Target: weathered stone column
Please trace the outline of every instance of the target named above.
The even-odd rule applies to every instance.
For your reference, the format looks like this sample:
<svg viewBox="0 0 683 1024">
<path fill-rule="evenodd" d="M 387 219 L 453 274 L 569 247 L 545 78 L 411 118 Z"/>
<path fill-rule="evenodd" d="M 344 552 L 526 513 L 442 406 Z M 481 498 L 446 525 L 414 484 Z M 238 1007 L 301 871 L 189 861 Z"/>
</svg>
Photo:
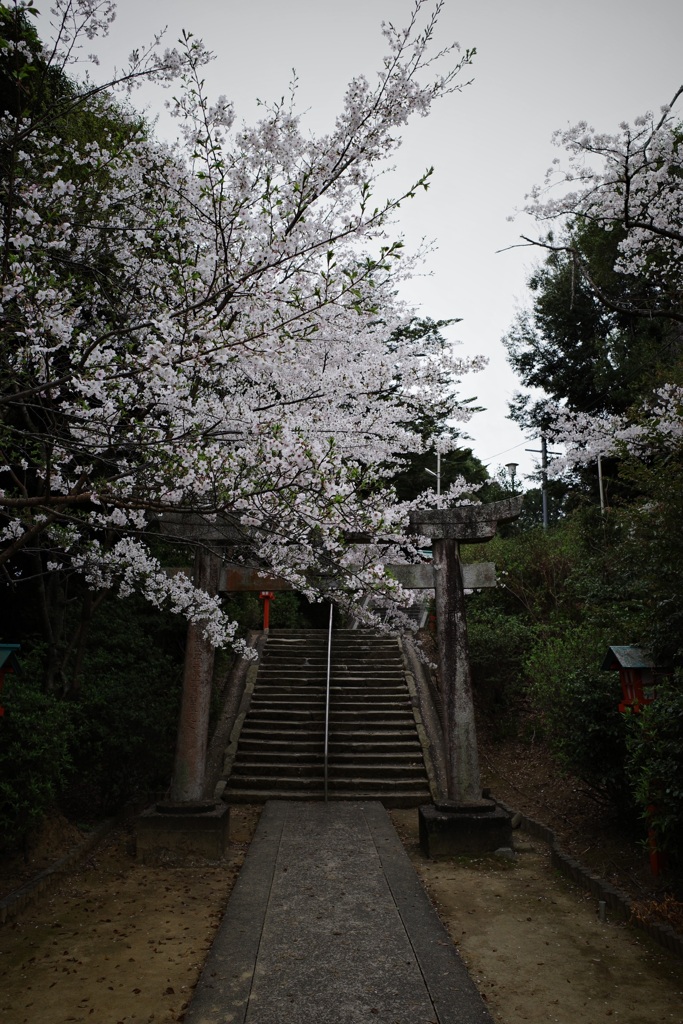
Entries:
<svg viewBox="0 0 683 1024">
<path fill-rule="evenodd" d="M 463 574 L 459 551 L 459 543 L 483 543 L 493 538 L 499 522 L 508 521 L 520 514 L 523 498 L 518 497 L 483 505 L 465 505 L 447 509 L 418 510 L 410 514 L 413 531 L 432 538 L 437 616 L 437 641 L 444 716 L 443 726 L 448 783 L 448 801 L 454 806 L 465 807 L 482 802 L 467 636 Z"/>
<path fill-rule="evenodd" d="M 458 541 L 451 539 L 436 539 L 433 543 L 433 554 L 436 603 L 437 637 L 442 693 L 444 734 L 447 738 L 446 755 L 448 799 L 460 805 L 478 802 L 482 797 L 468 649 L 464 591 Z"/>
<path fill-rule="evenodd" d="M 229 837 L 229 807 L 203 791 L 206 784 L 208 736 L 215 648 L 202 635 L 201 626 L 190 624 L 187 630 L 186 649 L 180 719 L 178 728 L 174 771 L 168 799 L 160 802 L 145 810 L 138 820 L 137 835 L 137 855 L 146 863 L 184 863 L 189 859 L 203 858 L 212 861 L 220 860 L 224 854 Z M 245 542 L 246 536 L 238 524 L 226 516 L 206 518 L 199 514 L 177 512 L 164 514 L 159 521 L 161 534 L 182 543 L 195 545 L 194 584 L 212 597 L 218 593 L 223 560 L 221 552 L 228 546 Z"/>
<path fill-rule="evenodd" d="M 214 658 L 214 648 L 204 636 L 200 624 L 189 624 L 187 634 L 180 719 L 178 730 L 174 770 L 169 798 L 174 802 L 197 802 L 204 798 L 204 789 Z M 199 547 L 195 553 L 194 585 L 212 596 L 217 595 L 222 564 L 222 556 L 214 550 Z"/>
</svg>

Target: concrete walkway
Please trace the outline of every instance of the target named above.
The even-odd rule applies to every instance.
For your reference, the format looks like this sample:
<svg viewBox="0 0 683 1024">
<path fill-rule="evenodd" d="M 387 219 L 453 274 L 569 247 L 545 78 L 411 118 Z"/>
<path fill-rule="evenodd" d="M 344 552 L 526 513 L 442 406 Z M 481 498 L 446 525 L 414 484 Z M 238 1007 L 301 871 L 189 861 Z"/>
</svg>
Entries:
<svg viewBox="0 0 683 1024">
<path fill-rule="evenodd" d="M 186 1024 L 388 1024 L 492 1024 L 491 1017 L 429 901 L 382 804 L 373 802 L 313 803 L 270 801 L 264 810 L 185 1019 Z"/>
</svg>

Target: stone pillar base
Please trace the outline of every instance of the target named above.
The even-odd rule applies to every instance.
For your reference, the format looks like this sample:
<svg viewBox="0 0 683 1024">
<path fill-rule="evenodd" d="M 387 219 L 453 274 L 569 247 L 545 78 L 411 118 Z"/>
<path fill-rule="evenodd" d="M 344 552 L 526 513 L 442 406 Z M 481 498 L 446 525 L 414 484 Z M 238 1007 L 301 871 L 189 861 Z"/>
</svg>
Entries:
<svg viewBox="0 0 683 1024">
<path fill-rule="evenodd" d="M 162 864 L 181 865 L 195 860 L 220 861 L 225 853 L 229 835 L 229 808 L 227 804 L 209 802 L 198 804 L 181 804 L 159 803 L 145 810 L 139 817 L 137 823 L 137 856 L 146 864 Z"/>
<path fill-rule="evenodd" d="M 419 811 L 419 823 L 420 845 L 422 852 L 431 858 L 448 857 L 462 855 L 476 855 L 493 852 L 501 848 L 512 846 L 512 835 L 511 816 L 492 800 L 484 800 L 476 804 L 459 805 L 449 802 L 420 806 Z"/>
</svg>

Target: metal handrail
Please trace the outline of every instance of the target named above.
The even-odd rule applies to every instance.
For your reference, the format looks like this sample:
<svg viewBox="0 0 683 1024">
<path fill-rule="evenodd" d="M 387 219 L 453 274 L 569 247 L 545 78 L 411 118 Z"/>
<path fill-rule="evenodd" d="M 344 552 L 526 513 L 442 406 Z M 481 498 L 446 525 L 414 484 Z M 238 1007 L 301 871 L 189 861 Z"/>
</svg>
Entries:
<svg viewBox="0 0 683 1024">
<path fill-rule="evenodd" d="M 324 743 L 324 799 L 327 804 L 328 801 L 328 758 L 329 736 L 330 693 L 331 675 L 331 653 L 332 633 L 333 611 L 333 604 L 330 602 L 330 608 L 328 636 L 327 670 L 326 693 L 325 720 Z"/>
</svg>

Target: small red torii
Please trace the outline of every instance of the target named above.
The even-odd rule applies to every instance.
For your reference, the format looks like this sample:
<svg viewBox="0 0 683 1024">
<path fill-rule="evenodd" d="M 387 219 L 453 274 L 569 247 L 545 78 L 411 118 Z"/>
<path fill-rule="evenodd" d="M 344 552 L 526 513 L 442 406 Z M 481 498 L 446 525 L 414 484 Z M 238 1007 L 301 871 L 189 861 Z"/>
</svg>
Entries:
<svg viewBox="0 0 683 1024">
<path fill-rule="evenodd" d="M 270 601 L 275 599 L 275 591 L 260 591 L 258 597 L 259 600 L 263 601 L 263 631 L 266 632 L 269 630 L 269 619 Z"/>
</svg>

